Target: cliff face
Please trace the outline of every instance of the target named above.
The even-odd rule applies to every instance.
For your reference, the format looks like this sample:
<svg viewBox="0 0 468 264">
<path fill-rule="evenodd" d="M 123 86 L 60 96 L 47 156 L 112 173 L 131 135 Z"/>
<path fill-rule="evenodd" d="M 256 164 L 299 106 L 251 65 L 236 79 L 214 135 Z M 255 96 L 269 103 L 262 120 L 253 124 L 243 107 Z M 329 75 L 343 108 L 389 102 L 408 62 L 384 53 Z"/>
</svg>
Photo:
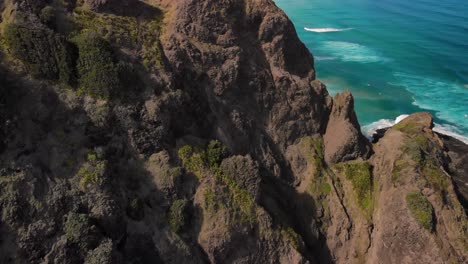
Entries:
<svg viewBox="0 0 468 264">
<path fill-rule="evenodd" d="M 393 128 L 373 147 L 362 135 L 356 117 L 352 95 L 348 91 L 330 98 L 323 83 L 315 79 L 313 57 L 299 40 L 289 18 L 270 0 L 223 0 L 217 1 L 175 0 L 130 1 L 92 0 L 76 1 L 8 0 L 0 3 L 1 14 L 0 123 L 0 207 L 2 214 L 0 225 L 0 263 L 7 263 L 388 263 L 464 262 L 467 257 L 467 218 L 458 197 L 464 197 L 463 186 L 452 179 L 464 181 L 460 167 L 463 148 L 453 142 L 445 141 L 431 131 L 432 118 L 424 114 L 415 115 Z"/>
</svg>

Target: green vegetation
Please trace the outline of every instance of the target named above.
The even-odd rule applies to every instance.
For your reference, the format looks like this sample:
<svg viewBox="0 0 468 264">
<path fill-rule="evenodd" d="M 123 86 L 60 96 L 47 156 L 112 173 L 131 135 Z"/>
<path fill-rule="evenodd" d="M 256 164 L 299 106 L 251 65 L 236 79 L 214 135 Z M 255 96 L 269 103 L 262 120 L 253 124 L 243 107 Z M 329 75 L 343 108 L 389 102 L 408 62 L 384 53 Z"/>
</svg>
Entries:
<svg viewBox="0 0 468 264">
<path fill-rule="evenodd" d="M 407 161 L 403 159 L 399 159 L 394 162 L 394 166 L 392 174 L 392 182 L 395 183 L 399 182 L 402 178 L 403 175 L 402 174 L 405 168 L 407 168 L 409 165 Z"/>
<path fill-rule="evenodd" d="M 100 14 L 78 8 L 74 11 L 74 21 L 78 28 L 77 32 L 82 32 L 91 31 L 95 32 L 110 42 L 122 47 L 133 49 L 141 50 L 141 57 L 143 64 L 147 69 L 158 68 L 163 65 L 163 54 L 159 38 L 161 27 L 162 16 L 156 15 L 152 18 L 139 21 L 134 17 L 118 16 L 107 14 Z"/>
<path fill-rule="evenodd" d="M 85 264 L 109 264 L 114 263 L 113 256 L 113 244 L 111 239 L 107 238 L 102 241 L 99 246 L 93 250 L 90 251 L 89 250 L 85 259 Z"/>
<path fill-rule="evenodd" d="M 347 179 L 351 180 L 358 202 L 359 206 L 370 214 L 372 213 L 373 207 L 372 193 L 373 187 L 373 182 L 370 165 L 366 162 L 347 162 L 345 163 L 340 163 L 335 165 L 335 168 L 346 176 Z"/>
<path fill-rule="evenodd" d="M 252 223 L 255 218 L 255 214 L 256 204 L 254 199 L 248 191 L 239 186 L 235 179 L 229 176 L 231 173 L 226 173 L 221 170 L 220 165 L 223 158 L 227 157 L 227 148 L 218 141 L 211 141 L 205 148 L 188 146 L 181 147 L 178 151 L 179 156 L 185 168 L 200 179 L 209 174 L 213 175 L 215 180 L 216 186 L 220 186 L 223 190 L 217 188 L 205 190 L 205 209 L 217 211 L 222 208 L 228 209 L 234 217 L 237 223 Z"/>
<path fill-rule="evenodd" d="M 227 157 L 228 155 L 228 151 L 226 147 L 221 142 L 216 140 L 212 140 L 209 144 L 206 151 L 207 155 L 207 161 L 209 166 L 211 167 L 215 167 L 220 165 L 223 159 Z"/>
<path fill-rule="evenodd" d="M 139 20 L 135 17 L 118 16 L 109 14 L 99 14 L 78 8 L 74 10 L 73 17 L 59 12 L 51 6 L 45 6 L 39 13 L 41 22 L 50 27 L 48 29 L 41 25 L 23 24 L 7 24 L 0 40 L 3 49 L 17 59 L 23 62 L 27 70 L 33 77 L 59 81 L 72 87 L 79 85 L 79 92 L 88 94 L 93 97 L 107 100 L 121 94 L 123 88 L 131 86 L 136 89 L 145 85 L 140 81 L 140 74 L 144 66 L 135 67 L 131 64 L 118 62 L 110 43 L 119 48 L 129 49 L 140 55 L 141 62 L 148 69 L 156 69 L 163 66 L 163 54 L 159 38 L 161 30 L 162 13 L 157 11 L 153 17 Z M 56 27 L 64 36 L 50 30 Z M 27 21 L 26 16 L 19 20 Z"/>
<path fill-rule="evenodd" d="M 30 28 L 16 24 L 9 24 L 5 26 L 4 34 L 4 38 L 9 51 L 15 57 L 22 61 L 28 70 L 33 76 L 53 80 L 59 80 L 64 83 L 70 84 L 73 83 L 75 77 L 74 70 L 74 51 L 72 46 L 62 37 L 51 30 L 39 28 Z"/>
<path fill-rule="evenodd" d="M 290 227 L 286 227 L 288 228 L 282 228 L 280 232 L 283 237 L 293 246 L 293 248 L 297 250 L 299 247 L 301 239 L 299 235 Z"/>
<path fill-rule="evenodd" d="M 107 99 L 116 94 L 121 88 L 121 84 L 119 76 L 119 67 L 115 62 L 113 50 L 109 43 L 93 32 L 88 32 L 79 35 L 72 39 L 79 49 L 79 55 L 77 63 L 77 68 L 79 79 L 80 91 L 84 92 L 94 97 Z"/>
<path fill-rule="evenodd" d="M 214 202 L 217 208 L 221 208 L 224 207 L 228 209 L 232 212 L 239 223 L 253 223 L 255 219 L 255 214 L 256 204 L 254 199 L 250 193 L 246 190 L 239 186 L 236 181 L 232 178 L 228 176 L 219 169 L 215 169 L 214 173 L 217 183 L 223 185 L 227 187 L 228 192 L 214 193 L 218 195 Z"/>
<path fill-rule="evenodd" d="M 216 201 L 216 195 L 213 190 L 209 189 L 205 189 L 203 195 L 204 196 L 205 208 L 210 211 L 215 211 L 219 210 L 218 205 L 218 204 Z"/>
<path fill-rule="evenodd" d="M 74 213 L 69 213 L 66 220 L 64 224 L 64 231 L 66 239 L 70 243 L 77 244 L 80 248 L 84 249 L 88 248 L 88 246 L 94 242 L 93 235 L 94 237 L 94 231 L 88 215 L 84 214 Z"/>
<path fill-rule="evenodd" d="M 411 160 L 415 162 L 421 176 L 423 176 L 427 183 L 427 187 L 430 187 L 438 192 L 438 194 L 442 196 L 446 191 L 449 184 L 447 178 L 441 170 L 437 167 L 438 162 L 431 155 L 432 146 L 430 140 L 424 135 L 420 133 L 410 133 L 407 138 L 403 147 L 402 148 L 402 152 L 410 156 Z M 409 166 L 408 162 L 402 159 L 395 162 L 395 168 L 393 174 L 394 178 L 400 176 L 402 170 L 407 166 Z"/>
<path fill-rule="evenodd" d="M 427 181 L 428 185 L 433 189 L 439 193 L 441 195 L 445 194 L 447 187 L 448 189 L 449 184 L 448 180 L 444 173 L 438 168 L 437 167 L 434 162 L 430 160 L 426 160 L 423 165 L 421 173 Z"/>
<path fill-rule="evenodd" d="M 301 138 L 298 144 L 300 149 L 304 154 L 308 162 L 314 164 L 315 172 L 314 177 L 319 177 L 323 176 L 324 168 L 323 166 L 324 154 L 323 139 L 315 139 L 311 137 L 305 137 Z"/>
<path fill-rule="evenodd" d="M 402 149 L 402 151 L 410 156 L 412 160 L 413 160 L 417 163 L 421 163 L 424 161 L 425 157 L 425 153 L 427 152 L 429 140 L 423 135 L 419 134 L 409 134 L 409 139 L 406 140 L 404 145 Z"/>
<path fill-rule="evenodd" d="M 180 199 L 174 201 L 170 208 L 169 217 L 169 221 L 171 228 L 173 232 L 177 233 L 181 232 L 185 225 L 188 217 L 187 216 L 187 211 L 188 201 L 184 199 Z"/>
<path fill-rule="evenodd" d="M 76 28 L 75 32 L 95 32 L 104 38 L 108 41 L 117 45 L 129 48 L 136 48 L 139 41 L 139 35 L 138 20 L 134 17 L 127 17 L 108 14 L 100 14 L 87 10 L 76 8 L 74 11 L 73 21 L 75 24 Z"/>
<path fill-rule="evenodd" d="M 78 171 L 77 175 L 80 180 L 80 184 L 82 188 L 86 188 L 90 186 L 96 185 L 100 185 L 104 182 L 104 177 L 107 165 L 107 161 L 98 159 L 96 153 L 88 154 L 87 160 Z"/>
<path fill-rule="evenodd" d="M 323 183 L 321 186 L 321 192 L 325 194 L 330 194 L 331 192 L 331 188 L 330 184 L 326 183 Z"/>
<path fill-rule="evenodd" d="M 204 177 L 206 162 L 205 164 L 206 156 L 206 155 L 204 151 L 197 148 L 191 147 L 193 146 L 186 145 L 178 150 L 178 153 L 179 157 L 182 161 L 183 166 L 189 171 L 193 173 L 196 177 L 200 179 Z"/>
<path fill-rule="evenodd" d="M 414 192 L 407 194 L 406 199 L 408 207 L 410 210 L 412 215 L 422 227 L 431 231 L 433 227 L 433 208 L 431 204 L 424 195 L 418 192 Z"/>
<path fill-rule="evenodd" d="M 86 214 L 82 214 L 70 213 L 67 217 L 67 219 L 64 225 L 65 237 L 66 235 L 67 240 L 73 243 L 76 243 L 80 242 L 81 234 L 81 233 L 89 228 L 89 220 L 87 215 Z"/>
<path fill-rule="evenodd" d="M 402 121 L 397 124 L 393 126 L 393 128 L 401 131 L 405 133 L 412 133 L 417 132 L 417 128 L 421 127 L 415 122 Z"/>
<path fill-rule="evenodd" d="M 324 152 L 323 139 L 318 139 L 311 137 L 304 137 L 299 140 L 297 145 L 300 155 L 306 159 L 308 168 L 308 172 L 310 172 L 310 178 L 308 178 L 307 192 L 314 201 L 317 208 L 316 212 L 323 211 L 323 215 L 316 217 L 324 218 L 329 216 L 328 196 L 331 191 L 331 186 L 328 182 L 327 171 L 324 164 Z"/>
<path fill-rule="evenodd" d="M 0 186 L 2 190 L 0 193 L 0 197 L 1 219 L 2 221 L 14 226 L 18 223 L 20 223 L 24 217 L 26 217 L 29 208 L 27 202 L 22 198 L 25 196 L 20 193 L 19 188 L 15 188 L 14 184 L 3 185 L 5 184 L 1 176 L 0 181 L 1 185 Z"/>
<path fill-rule="evenodd" d="M 178 150 L 178 154 L 185 168 L 199 178 L 203 178 L 205 173 L 210 169 L 214 169 L 218 168 L 222 160 L 228 156 L 228 152 L 226 147 L 220 142 L 216 140 L 211 140 L 205 150 L 204 148 L 198 147 L 193 147 L 188 145 L 184 146 Z"/>
</svg>

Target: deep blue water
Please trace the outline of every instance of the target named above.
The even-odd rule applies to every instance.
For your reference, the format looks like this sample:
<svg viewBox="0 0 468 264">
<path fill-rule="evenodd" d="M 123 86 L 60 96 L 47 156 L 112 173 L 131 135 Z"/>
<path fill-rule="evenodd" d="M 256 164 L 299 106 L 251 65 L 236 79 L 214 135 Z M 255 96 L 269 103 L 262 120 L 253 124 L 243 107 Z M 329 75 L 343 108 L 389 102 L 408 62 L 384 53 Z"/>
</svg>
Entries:
<svg viewBox="0 0 468 264">
<path fill-rule="evenodd" d="M 283 9 L 293 22 L 301 39 L 314 55 L 318 78 L 324 82 L 332 95 L 349 88 L 355 97 L 357 114 L 364 131 L 393 122 L 398 116 L 419 111 L 429 111 L 434 115 L 438 130 L 459 134 L 468 143 L 468 0 L 378 0 L 275 0 L 276 4 Z"/>
</svg>

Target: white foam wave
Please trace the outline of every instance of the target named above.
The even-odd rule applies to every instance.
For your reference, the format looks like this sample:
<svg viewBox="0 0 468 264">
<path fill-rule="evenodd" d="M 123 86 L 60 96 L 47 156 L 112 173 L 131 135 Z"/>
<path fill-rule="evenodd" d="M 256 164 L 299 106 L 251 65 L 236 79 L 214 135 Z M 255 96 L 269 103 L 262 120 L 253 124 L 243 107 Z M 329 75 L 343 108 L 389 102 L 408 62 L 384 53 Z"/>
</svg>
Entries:
<svg viewBox="0 0 468 264">
<path fill-rule="evenodd" d="M 410 115 L 405 114 L 398 116 L 395 120 L 387 119 L 382 119 L 362 127 L 362 131 L 365 136 L 371 141 L 373 136 L 377 130 L 386 128 L 391 127 L 400 122 L 404 119 Z M 435 123 L 433 130 L 438 133 L 453 137 L 467 144 L 468 144 L 468 137 L 461 135 L 459 129 L 451 125 L 445 124 L 441 124 Z"/>
<path fill-rule="evenodd" d="M 449 125 L 443 125 L 435 123 L 433 130 L 441 134 L 447 135 L 457 139 L 465 143 L 466 144 L 468 144 L 468 137 L 462 135 L 458 133 L 457 134 L 458 130 L 456 127 Z"/>
<path fill-rule="evenodd" d="M 315 59 L 318 61 L 326 61 L 338 59 L 336 57 L 328 56 L 315 56 Z"/>
<path fill-rule="evenodd" d="M 433 110 L 438 118 L 452 124 L 456 124 L 465 131 L 468 131 L 468 124 L 466 115 L 468 115 L 468 89 L 464 89 L 463 85 L 456 83 L 428 76 L 422 76 L 399 72 L 395 72 L 394 76 L 397 81 L 391 84 L 402 87 L 403 87 L 414 95 L 412 104 L 426 110 Z"/>
<path fill-rule="evenodd" d="M 319 52 L 324 54 L 328 54 L 341 60 L 342 61 L 349 62 L 370 63 L 381 62 L 385 62 L 389 59 L 383 57 L 376 51 L 366 46 L 360 45 L 360 44 L 342 41 L 323 41 L 319 47 Z"/>
<path fill-rule="evenodd" d="M 372 136 L 376 133 L 377 130 L 386 128 L 391 127 L 404 119 L 410 115 L 404 114 L 397 117 L 397 118 L 393 120 L 389 119 L 382 119 L 367 125 L 363 126 L 361 130 L 362 130 L 363 134 L 369 139 L 372 140 Z"/>
<path fill-rule="evenodd" d="M 343 29 L 335 28 L 309 28 L 305 27 L 304 30 L 319 33 L 337 32 L 348 31 L 354 29 L 352 28 L 341 28 Z"/>
</svg>

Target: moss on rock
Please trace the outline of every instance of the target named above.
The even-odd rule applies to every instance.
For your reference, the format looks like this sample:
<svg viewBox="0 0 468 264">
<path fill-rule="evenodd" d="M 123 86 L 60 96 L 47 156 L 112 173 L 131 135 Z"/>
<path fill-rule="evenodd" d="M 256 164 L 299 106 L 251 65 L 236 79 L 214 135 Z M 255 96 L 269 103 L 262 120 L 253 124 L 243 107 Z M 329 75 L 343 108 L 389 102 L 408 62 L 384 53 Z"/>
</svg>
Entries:
<svg viewBox="0 0 468 264">
<path fill-rule="evenodd" d="M 370 215 L 373 209 L 373 199 L 372 195 L 373 185 L 373 181 L 370 164 L 367 162 L 347 162 L 345 163 L 340 163 L 335 165 L 336 170 L 337 169 L 345 175 L 347 179 L 351 180 L 354 191 L 355 192 L 358 204 L 361 208 L 367 211 Z"/>
<path fill-rule="evenodd" d="M 421 226 L 426 229 L 432 230 L 433 226 L 433 208 L 431 204 L 424 195 L 418 192 L 414 192 L 407 194 L 406 199 L 408 207 L 412 215 Z"/>
</svg>

